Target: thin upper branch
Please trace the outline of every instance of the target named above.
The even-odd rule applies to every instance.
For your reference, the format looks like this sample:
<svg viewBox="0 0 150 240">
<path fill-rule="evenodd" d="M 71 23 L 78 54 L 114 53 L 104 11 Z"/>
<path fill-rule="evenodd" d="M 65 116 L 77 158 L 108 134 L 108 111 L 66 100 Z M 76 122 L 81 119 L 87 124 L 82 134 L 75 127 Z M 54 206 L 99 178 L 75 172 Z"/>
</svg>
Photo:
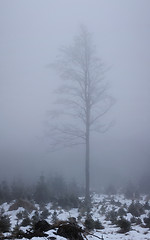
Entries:
<svg viewBox="0 0 150 240">
<path fill-rule="evenodd" d="M 108 112 L 114 103 L 113 99 L 106 94 L 108 89 L 108 85 L 104 83 L 105 68 L 103 63 L 101 59 L 97 58 L 95 48 L 91 40 L 91 36 L 86 29 L 82 28 L 80 34 L 75 40 L 73 46 L 64 47 L 61 49 L 61 53 L 58 60 L 54 66 L 59 73 L 65 84 L 56 92 L 63 97 L 58 98 L 56 103 L 60 105 L 63 109 L 58 111 L 60 111 L 60 115 L 68 117 L 72 117 L 72 120 L 69 118 L 65 125 L 60 122 L 59 127 L 55 123 L 51 130 L 52 135 L 51 139 L 56 145 L 61 142 L 64 145 L 72 145 L 77 144 L 78 140 L 82 139 L 85 143 L 86 129 L 87 124 L 93 129 L 101 118 Z M 79 122 L 75 122 L 78 118 Z M 70 122 L 74 122 L 74 124 L 70 124 Z M 82 121 L 82 125 L 80 124 Z M 81 126 L 80 128 L 77 126 Z"/>
</svg>

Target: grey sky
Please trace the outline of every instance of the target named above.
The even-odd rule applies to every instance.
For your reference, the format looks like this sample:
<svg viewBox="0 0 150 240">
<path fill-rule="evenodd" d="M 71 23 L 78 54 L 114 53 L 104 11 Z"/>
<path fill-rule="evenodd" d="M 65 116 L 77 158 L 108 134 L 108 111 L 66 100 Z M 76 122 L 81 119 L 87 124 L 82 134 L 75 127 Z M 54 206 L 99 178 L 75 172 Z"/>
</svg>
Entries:
<svg viewBox="0 0 150 240">
<path fill-rule="evenodd" d="M 54 166 L 63 160 L 71 168 L 76 169 L 76 174 L 81 175 L 81 169 L 83 157 L 82 150 L 77 156 L 79 163 L 79 168 L 75 166 L 73 154 L 75 150 L 66 151 L 54 155 L 48 154 L 43 151 L 44 146 L 39 151 L 39 138 L 42 134 L 46 111 L 50 109 L 54 98 L 53 91 L 59 84 L 59 80 L 56 74 L 45 66 L 50 63 L 55 61 L 56 57 L 59 53 L 59 47 L 63 45 L 67 45 L 72 43 L 74 36 L 78 34 L 80 24 L 84 23 L 93 35 L 93 40 L 97 48 L 98 54 L 106 64 L 111 67 L 110 71 L 105 75 L 110 84 L 110 94 L 116 98 L 116 104 L 107 115 L 106 120 L 110 120 L 114 119 L 116 123 L 108 132 L 100 136 L 96 135 L 93 139 L 91 154 L 93 157 L 93 168 L 101 169 L 103 162 L 107 162 L 114 166 L 117 162 L 120 167 L 127 162 L 135 161 L 140 162 L 149 158 L 150 130 L 150 66 L 150 49 L 149 45 L 150 41 L 150 0 L 131 0 L 59 0 L 31 0 L 0 0 L 0 110 L 1 114 L 0 127 L 0 146 L 1 176 L 4 177 L 12 171 L 12 175 L 20 170 L 28 169 L 29 173 L 35 166 L 35 171 L 39 172 L 45 170 L 47 164 Z M 58 167 L 58 172 L 60 168 L 63 172 L 63 167 Z"/>
</svg>

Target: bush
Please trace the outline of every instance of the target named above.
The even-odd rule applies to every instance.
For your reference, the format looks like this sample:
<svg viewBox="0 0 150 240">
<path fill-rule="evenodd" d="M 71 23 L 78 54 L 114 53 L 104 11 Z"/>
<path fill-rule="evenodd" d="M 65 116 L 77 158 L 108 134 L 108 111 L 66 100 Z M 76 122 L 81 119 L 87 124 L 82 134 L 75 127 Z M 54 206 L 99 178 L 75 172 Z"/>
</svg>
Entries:
<svg viewBox="0 0 150 240">
<path fill-rule="evenodd" d="M 117 226 L 120 227 L 121 231 L 120 229 L 119 233 L 124 233 L 130 231 L 131 227 L 131 223 L 127 220 L 123 218 L 117 221 Z"/>
<path fill-rule="evenodd" d="M 144 211 L 143 205 L 138 202 L 134 203 L 135 202 L 132 202 L 128 209 L 128 212 L 132 214 L 133 216 L 138 217 L 145 212 Z"/>
<path fill-rule="evenodd" d="M 17 213 L 16 216 L 18 219 L 19 220 L 21 220 L 23 217 L 23 213 L 21 211 Z"/>
<path fill-rule="evenodd" d="M 124 203 L 122 207 L 125 209 L 127 209 L 128 208 L 126 203 Z"/>
<path fill-rule="evenodd" d="M 41 214 L 40 213 L 40 218 L 44 220 L 45 219 L 50 215 L 50 213 L 47 208 L 44 208 Z"/>
<path fill-rule="evenodd" d="M 141 220 L 140 218 L 137 218 L 133 216 L 133 218 L 132 216 L 130 220 L 131 222 L 132 223 L 139 225 L 143 222 Z"/>
<path fill-rule="evenodd" d="M 58 220 L 57 216 L 57 212 L 55 210 L 52 215 L 52 222 L 55 223 L 56 223 L 57 219 Z"/>
<path fill-rule="evenodd" d="M 102 205 L 100 209 L 100 213 L 103 215 L 105 215 L 106 211 L 106 208 L 108 208 L 104 205 Z"/>
<path fill-rule="evenodd" d="M 84 224 L 86 228 L 86 229 L 90 230 L 97 229 L 104 229 L 104 228 L 99 220 L 96 220 L 94 221 L 91 216 L 88 216 L 85 221 Z"/>
<path fill-rule="evenodd" d="M 37 223 L 40 219 L 39 212 L 37 211 L 35 211 L 34 216 L 33 214 L 31 221 L 32 219 L 32 224 L 34 227 L 35 223 Z"/>
<path fill-rule="evenodd" d="M 20 231 L 20 227 L 17 223 L 12 232 L 13 237 L 14 237 L 18 239 L 22 239 L 24 233 L 21 229 Z"/>
<path fill-rule="evenodd" d="M 27 218 L 29 215 L 28 211 L 26 210 L 25 209 L 22 213 L 22 218 Z"/>
<path fill-rule="evenodd" d="M 104 226 L 102 224 L 99 220 L 95 220 L 97 221 L 94 221 L 94 228 L 97 229 L 104 229 Z"/>
<path fill-rule="evenodd" d="M 115 206 L 121 207 L 121 205 L 122 205 L 120 201 L 118 200 L 119 201 L 115 201 Z"/>
<path fill-rule="evenodd" d="M 117 212 L 118 216 L 122 217 L 127 215 L 125 210 L 123 209 L 125 208 L 119 208 L 118 213 Z"/>
<path fill-rule="evenodd" d="M 146 203 L 144 205 L 144 209 L 146 210 L 150 210 L 150 206 L 148 201 L 146 201 Z"/>
<path fill-rule="evenodd" d="M 130 222 L 134 224 L 135 222 L 136 224 L 136 219 L 137 221 L 136 217 L 132 216 L 130 220 Z"/>
<path fill-rule="evenodd" d="M 137 218 L 136 221 L 137 226 L 138 225 L 142 224 L 142 222 L 140 218 Z"/>
<path fill-rule="evenodd" d="M 25 227 L 31 224 L 31 221 L 29 217 L 25 217 L 27 218 L 24 218 L 21 224 L 21 226 Z"/>
<path fill-rule="evenodd" d="M 0 217 L 0 232 L 4 233 L 5 232 L 9 232 L 11 224 L 10 226 L 10 218 L 8 216 L 4 215 Z"/>
<path fill-rule="evenodd" d="M 147 218 L 146 216 L 143 220 L 144 220 L 145 226 L 145 227 L 150 228 L 150 217 Z"/>
<path fill-rule="evenodd" d="M 106 214 L 106 219 L 107 221 L 111 221 L 113 223 L 111 224 L 116 224 L 117 220 L 117 213 L 114 209 L 112 210 Z"/>
<path fill-rule="evenodd" d="M 84 224 L 86 228 L 86 229 L 91 230 L 95 229 L 94 228 L 94 219 L 93 221 L 92 217 L 88 216 L 90 217 L 87 217 L 84 223 Z"/>
</svg>

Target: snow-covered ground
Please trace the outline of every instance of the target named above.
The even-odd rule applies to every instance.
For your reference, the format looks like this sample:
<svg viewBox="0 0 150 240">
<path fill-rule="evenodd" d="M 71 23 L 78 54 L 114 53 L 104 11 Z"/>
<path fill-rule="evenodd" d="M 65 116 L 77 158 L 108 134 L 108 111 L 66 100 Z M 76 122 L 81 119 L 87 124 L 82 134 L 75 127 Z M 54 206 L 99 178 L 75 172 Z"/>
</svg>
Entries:
<svg viewBox="0 0 150 240">
<path fill-rule="evenodd" d="M 91 215 L 94 220 L 99 220 L 104 227 L 104 229 L 98 230 L 93 230 L 91 233 L 94 235 L 86 235 L 87 239 L 95 240 L 99 238 L 95 237 L 97 236 L 101 239 L 102 235 L 104 240 L 121 240 L 119 239 L 126 240 L 150 240 L 150 232 L 149 228 L 145 228 L 143 221 L 144 217 L 149 217 L 150 211 L 145 209 L 143 214 L 140 215 L 141 223 L 137 224 L 131 222 L 131 231 L 124 233 L 118 233 L 120 228 L 111 222 L 107 217 L 109 212 L 112 211 L 117 212 L 121 207 L 128 213 L 123 217 L 130 221 L 133 215 L 127 211 L 128 207 L 132 204 L 132 200 L 125 199 L 123 195 L 116 195 L 112 196 L 104 195 L 98 195 L 94 194 L 92 198 L 92 204 Z M 57 207 L 54 211 L 53 205 L 50 203 L 45 206 L 49 212 L 50 215 L 46 218 L 47 222 L 51 224 L 54 220 L 54 216 L 60 220 L 67 220 L 71 217 L 76 217 L 78 224 L 82 227 L 86 217 L 84 212 L 82 208 L 79 209 L 75 208 L 68 210 L 62 209 L 61 207 Z M 24 211 L 24 208 L 21 207 L 16 210 L 10 211 L 9 212 L 9 208 L 12 203 L 5 203 L 0 206 L 0 209 L 4 210 L 5 214 L 9 215 L 11 223 L 11 231 L 15 227 L 17 223 L 20 224 L 22 220 L 17 218 L 17 214 Z M 64 240 L 65 238 L 59 236 L 54 234 L 55 230 L 51 230 L 46 232 L 50 237 L 54 237 L 58 240 Z M 142 196 L 138 202 L 143 207 L 146 202 L 146 197 Z M 37 237 L 33 237 L 32 240 L 44 240 L 47 238 Z M 30 220 L 35 213 L 36 209 L 29 214 Z M 35 205 L 39 213 L 42 212 L 39 205 Z M 20 228 L 24 231 L 30 228 L 29 226 Z M 6 237 L 8 233 L 5 233 Z M 150 202 L 146 203 L 150 204 Z"/>
</svg>

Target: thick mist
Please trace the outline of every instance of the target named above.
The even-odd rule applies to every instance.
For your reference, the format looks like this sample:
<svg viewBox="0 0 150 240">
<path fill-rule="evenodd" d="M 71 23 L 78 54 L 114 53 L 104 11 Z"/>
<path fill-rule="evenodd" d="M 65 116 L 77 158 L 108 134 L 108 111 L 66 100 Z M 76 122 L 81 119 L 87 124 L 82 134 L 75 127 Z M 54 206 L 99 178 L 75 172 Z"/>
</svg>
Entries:
<svg viewBox="0 0 150 240">
<path fill-rule="evenodd" d="M 102 134 L 96 133 L 92 135 L 91 144 L 91 185 L 93 189 L 99 188 L 104 184 L 108 184 L 113 182 L 117 185 L 126 181 L 137 180 L 145 174 L 150 162 L 150 110 L 150 70 L 149 66 L 150 58 L 150 17 L 149 12 L 150 4 L 148 0 L 142 1 L 138 0 L 90 1 L 84 0 L 40 1 L 16 0 L 12 1 L 0 0 L 0 110 L 1 114 L 0 125 L 0 180 L 11 180 L 20 177 L 28 181 L 37 179 L 41 173 L 47 175 L 54 174 L 60 174 L 69 179 L 74 179 L 84 185 L 84 150 L 83 146 L 68 148 L 53 152 L 49 151 L 49 143 L 45 135 L 45 124 L 47 120 L 47 112 L 54 108 L 57 97 L 54 92 L 60 85 L 61 81 L 57 74 L 48 66 L 56 61 L 61 46 L 69 46 L 79 31 L 80 24 L 84 24 L 92 35 L 93 41 L 97 49 L 97 54 L 109 69 L 105 75 L 105 79 L 109 84 L 109 94 L 115 98 L 115 104 L 103 119 L 103 123 L 114 121 L 113 126 L 106 132 Z"/>
</svg>

